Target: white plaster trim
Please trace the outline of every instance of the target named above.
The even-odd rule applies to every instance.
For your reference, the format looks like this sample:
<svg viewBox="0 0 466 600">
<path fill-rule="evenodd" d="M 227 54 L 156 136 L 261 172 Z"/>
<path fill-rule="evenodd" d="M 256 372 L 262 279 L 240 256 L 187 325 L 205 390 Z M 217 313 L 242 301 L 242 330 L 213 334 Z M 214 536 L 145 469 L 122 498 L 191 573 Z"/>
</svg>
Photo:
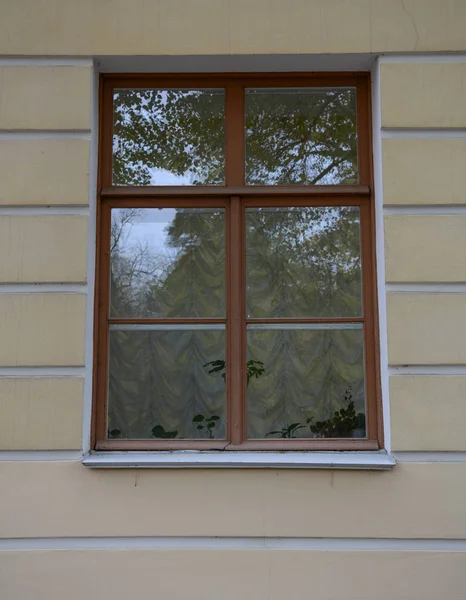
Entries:
<svg viewBox="0 0 466 600">
<path fill-rule="evenodd" d="M 466 293 L 466 283 L 449 282 L 447 283 L 386 283 L 386 292 L 419 293 Z"/>
<path fill-rule="evenodd" d="M 381 386 L 382 400 L 382 413 L 384 433 L 384 443 L 386 450 L 390 453 L 391 445 L 390 414 L 388 368 L 388 340 L 385 283 L 385 254 L 384 231 L 382 162 L 381 117 L 380 78 L 380 69 L 378 59 L 372 71 L 371 83 L 372 87 L 373 125 L 373 153 L 376 231 L 376 246 L 377 280 L 379 327 Z"/>
<path fill-rule="evenodd" d="M 49 293 L 72 294 L 87 294 L 87 285 L 83 284 L 61 283 L 57 284 L 39 283 L 20 283 L 6 284 L 0 283 L 0 294 L 20 294 Z"/>
<path fill-rule="evenodd" d="M 0 56 L 0 67 L 13 66 L 35 66 L 40 67 L 44 66 L 51 67 L 72 66 L 81 67 L 92 67 L 92 59 L 81 57 L 77 58 L 71 57 L 48 56 L 40 57 L 35 56 L 23 57 L 18 57 Z"/>
<path fill-rule="evenodd" d="M 276 469 L 280 468 L 297 469 L 350 469 L 385 470 L 393 468 L 396 464 L 393 458 L 384 451 L 366 452 L 306 452 L 298 451 L 280 452 L 242 451 L 238 452 L 220 451 L 187 451 L 161 452 L 138 451 L 130 452 L 116 451 L 89 453 L 83 457 L 82 462 L 86 467 L 103 468 L 256 468 L 267 468 Z"/>
<path fill-rule="evenodd" d="M 461 62 L 466 61 L 466 53 L 458 52 L 419 53 L 415 53 L 382 54 L 379 59 L 381 63 L 446 63 Z"/>
<path fill-rule="evenodd" d="M 428 139 L 439 138 L 443 139 L 456 138 L 466 138 L 466 128 L 452 128 L 450 129 L 444 128 L 384 128 L 381 131 L 381 135 L 382 139 L 396 138 L 419 139 Z"/>
<path fill-rule="evenodd" d="M 56 537 L 34 538 L 5 538 L 0 540 L 0 551 L 78 550 L 133 550 L 142 549 L 165 550 L 262 550 L 343 551 L 395 551 L 418 552 L 466 552 L 466 539 L 423 539 L 361 538 L 261 537 L 205 537 L 197 536 L 169 537 L 135 536 L 133 537 Z"/>
<path fill-rule="evenodd" d="M 93 363 L 94 341 L 94 306 L 95 274 L 97 227 L 97 195 L 99 126 L 98 128 L 99 100 L 99 74 L 94 68 L 91 78 L 91 127 L 92 135 L 90 149 L 88 213 L 87 272 L 88 291 L 86 306 L 85 339 L 85 373 L 83 407 L 82 446 L 85 452 L 89 451 L 91 438 L 92 397 L 93 391 Z"/>
<path fill-rule="evenodd" d="M 413 451 L 407 452 L 395 452 L 393 455 L 397 462 L 433 463 L 440 462 L 444 463 L 447 462 L 455 462 L 466 463 L 466 452 L 429 452 L 421 451 L 419 452 Z"/>
<path fill-rule="evenodd" d="M 389 368 L 389 375 L 392 376 L 415 375 L 466 375 L 466 365 L 391 365 Z"/>
<path fill-rule="evenodd" d="M 25 450 L 23 451 L 0 451 L 0 462 L 45 462 L 54 461 L 58 462 L 69 461 L 79 461 L 82 457 L 82 452 L 77 450 L 65 451 L 43 451 Z"/>
<path fill-rule="evenodd" d="M 89 130 L 0 130 L 0 140 L 90 140 L 91 134 Z"/>
<path fill-rule="evenodd" d="M 383 211 L 385 215 L 443 215 L 462 215 L 466 214 L 466 205 L 460 204 L 450 204 L 448 205 L 385 205 Z"/>
<path fill-rule="evenodd" d="M 81 378 L 85 376 L 85 371 L 84 367 L 57 367 L 38 366 L 34 367 L 0 367 L 0 377 L 9 378 L 42 378 L 65 377 L 79 377 Z"/>
</svg>

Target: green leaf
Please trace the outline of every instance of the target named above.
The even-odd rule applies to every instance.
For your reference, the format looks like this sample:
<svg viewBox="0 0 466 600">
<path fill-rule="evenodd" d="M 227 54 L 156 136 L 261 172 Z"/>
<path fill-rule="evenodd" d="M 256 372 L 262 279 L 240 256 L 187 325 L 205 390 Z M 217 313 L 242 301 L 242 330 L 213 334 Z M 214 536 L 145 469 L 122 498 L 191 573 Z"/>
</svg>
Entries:
<svg viewBox="0 0 466 600">
<path fill-rule="evenodd" d="M 204 421 L 205 419 L 204 415 L 200 414 L 198 414 L 194 416 L 192 420 L 193 423 L 196 423 Z"/>
<path fill-rule="evenodd" d="M 164 428 L 160 425 L 157 425 L 153 427 L 152 432 L 153 437 L 160 438 L 165 438 L 166 433 Z"/>
<path fill-rule="evenodd" d="M 108 437 L 111 438 L 117 438 L 121 436 L 121 431 L 118 429 L 114 429 L 110 431 L 108 431 Z"/>
<path fill-rule="evenodd" d="M 153 437 L 164 439 L 168 439 L 177 437 L 178 433 L 178 431 L 177 430 L 171 431 L 166 431 L 163 426 L 159 425 L 157 425 L 152 429 L 152 433 Z"/>
<path fill-rule="evenodd" d="M 289 430 L 293 430 L 297 428 L 299 425 L 300 427 L 300 423 L 298 422 L 299 423 L 294 423 L 289 426 L 288 429 Z"/>
</svg>

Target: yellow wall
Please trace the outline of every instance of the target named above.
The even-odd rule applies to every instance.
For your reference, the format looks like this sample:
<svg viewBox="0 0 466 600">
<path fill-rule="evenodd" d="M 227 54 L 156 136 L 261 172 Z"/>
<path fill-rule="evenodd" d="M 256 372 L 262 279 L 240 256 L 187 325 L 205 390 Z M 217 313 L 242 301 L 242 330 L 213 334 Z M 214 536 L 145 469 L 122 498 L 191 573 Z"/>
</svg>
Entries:
<svg viewBox="0 0 466 600">
<path fill-rule="evenodd" d="M 230 598 L 275 599 L 292 596 L 369 600 L 462 599 L 466 585 L 466 353 L 466 55 L 449 55 L 453 51 L 466 52 L 466 1 L 460 0 L 59 0 L 20 0 L 0 3 L 0 191 L 0 538 L 0 598 L 7 600 L 74 600 L 90 593 L 101 598 L 155 597 L 165 600 Z M 79 453 L 88 436 L 91 362 L 89 316 L 92 312 L 92 265 L 96 158 L 90 147 L 96 136 L 92 91 L 93 64 L 79 57 L 145 55 L 328 54 L 401 53 L 374 66 L 376 197 L 380 217 L 378 232 L 383 380 L 388 442 L 399 461 L 393 471 L 263 470 L 91 470 L 80 465 Z M 147 548 L 139 536 L 150 536 Z"/>
<path fill-rule="evenodd" d="M 225 54 L 409 52 L 464 51 L 466 39 L 465 27 L 466 5 L 463 0 L 325 0 L 140 0 L 134 2 L 126 0 L 18 0 L 14 2 L 3 2 L 0 7 L 0 54 L 25 55 L 89 56 L 94 55 L 165 55 Z"/>
</svg>

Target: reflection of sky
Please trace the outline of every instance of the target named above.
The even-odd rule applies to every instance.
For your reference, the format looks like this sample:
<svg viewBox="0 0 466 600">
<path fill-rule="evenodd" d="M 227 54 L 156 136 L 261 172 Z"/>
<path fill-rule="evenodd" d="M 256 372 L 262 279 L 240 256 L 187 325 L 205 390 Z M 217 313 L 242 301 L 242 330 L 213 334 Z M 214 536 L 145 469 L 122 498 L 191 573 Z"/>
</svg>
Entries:
<svg viewBox="0 0 466 600">
<path fill-rule="evenodd" d="M 150 185 L 156 186 L 157 185 L 167 186 L 188 185 L 192 185 L 192 179 L 189 175 L 189 171 L 181 176 L 175 174 L 167 170 L 159 168 L 154 168 L 149 170 L 151 174 L 151 178 Z"/>
<path fill-rule="evenodd" d="M 172 254 L 173 250 L 168 248 L 167 241 L 167 231 L 176 214 L 176 209 L 165 208 L 163 209 L 149 209 L 142 211 L 140 217 L 127 227 L 125 242 L 127 247 L 143 245 L 146 245 L 152 250 L 158 253 Z"/>
<path fill-rule="evenodd" d="M 175 257 L 176 253 L 176 249 L 168 247 L 168 230 L 175 218 L 178 211 L 183 210 L 189 213 L 189 209 L 162 208 L 160 209 L 152 208 L 150 209 L 139 209 L 137 218 L 125 226 L 124 239 L 122 246 L 123 251 L 126 252 L 133 246 L 147 246 L 150 250 L 154 251 L 159 255 Z M 223 209 L 196 208 L 192 211 L 196 213 L 217 213 Z M 116 216 L 119 210 L 115 208 L 112 212 Z"/>
</svg>

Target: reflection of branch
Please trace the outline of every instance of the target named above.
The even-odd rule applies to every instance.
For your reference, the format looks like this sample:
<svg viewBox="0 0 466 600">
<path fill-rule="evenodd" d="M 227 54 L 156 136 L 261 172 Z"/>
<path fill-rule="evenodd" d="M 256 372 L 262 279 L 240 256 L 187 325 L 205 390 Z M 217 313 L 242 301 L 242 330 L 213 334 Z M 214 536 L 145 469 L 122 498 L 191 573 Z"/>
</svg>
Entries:
<svg viewBox="0 0 466 600">
<path fill-rule="evenodd" d="M 351 154 L 352 150 L 348 150 L 343 156 L 338 159 L 336 159 L 309 183 L 314 184 L 315 184 L 326 175 L 336 167 L 339 165 Z"/>
<path fill-rule="evenodd" d="M 126 225 L 130 224 L 133 220 L 137 218 L 139 213 L 139 209 L 123 209 L 119 211 L 120 217 L 119 222 L 112 222 L 111 233 L 111 252 L 113 252 L 118 246 L 124 231 Z"/>
</svg>

